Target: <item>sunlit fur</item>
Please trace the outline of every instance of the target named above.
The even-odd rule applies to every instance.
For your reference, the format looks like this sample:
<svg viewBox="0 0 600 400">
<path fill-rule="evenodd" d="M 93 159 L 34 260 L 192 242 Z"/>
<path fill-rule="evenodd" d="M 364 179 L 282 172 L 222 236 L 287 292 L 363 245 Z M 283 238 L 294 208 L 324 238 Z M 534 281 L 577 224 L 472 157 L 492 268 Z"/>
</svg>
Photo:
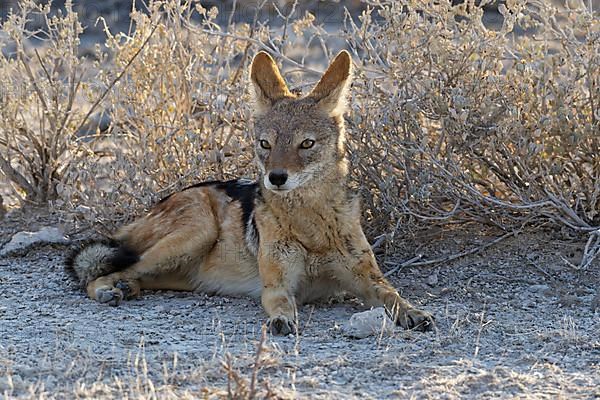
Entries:
<svg viewBox="0 0 600 400">
<path fill-rule="evenodd" d="M 277 189 L 268 182 L 268 174 L 275 169 L 281 169 L 287 171 L 289 177 L 284 188 L 287 191 L 301 187 L 316 187 L 319 191 L 323 179 L 327 180 L 333 178 L 345 177 L 347 173 L 344 145 L 344 129 L 342 116 L 332 117 L 322 110 L 314 99 L 310 98 L 300 99 L 285 99 L 280 101 L 267 112 L 257 117 L 255 122 L 256 156 L 260 169 L 264 176 L 263 182 L 266 188 L 272 190 Z M 314 146 L 309 149 L 300 149 L 300 144 L 307 139 L 315 140 Z M 271 150 L 266 150 L 257 145 L 261 140 L 267 140 L 271 145 Z"/>
<path fill-rule="evenodd" d="M 345 138 L 344 121 L 345 99 L 351 76 L 351 59 L 346 51 L 338 55 L 311 93 L 304 97 L 297 97 L 289 91 L 274 61 L 268 54 L 261 52 L 253 60 L 250 76 L 255 102 L 254 134 L 256 159 L 262 173 L 257 183 L 239 181 L 203 183 L 174 194 L 154 207 L 148 215 L 123 228 L 114 235 L 116 242 L 140 256 L 115 272 L 104 274 L 106 261 L 113 251 L 87 247 L 74 256 L 74 266 L 90 297 L 104 303 L 117 305 L 122 299 L 138 295 L 141 289 L 197 290 L 211 293 L 260 297 L 274 333 L 286 334 L 296 330 L 297 304 L 327 297 L 340 291 L 352 292 L 370 305 L 384 305 L 399 325 L 428 331 L 433 325 L 431 314 L 413 308 L 384 278 L 361 228 L 359 199 L 347 188 L 348 165 L 345 156 Z M 274 186 L 267 177 L 273 171 L 285 171 L 287 179 L 284 185 Z M 300 148 L 305 139 L 315 140 L 311 148 Z"/>
</svg>

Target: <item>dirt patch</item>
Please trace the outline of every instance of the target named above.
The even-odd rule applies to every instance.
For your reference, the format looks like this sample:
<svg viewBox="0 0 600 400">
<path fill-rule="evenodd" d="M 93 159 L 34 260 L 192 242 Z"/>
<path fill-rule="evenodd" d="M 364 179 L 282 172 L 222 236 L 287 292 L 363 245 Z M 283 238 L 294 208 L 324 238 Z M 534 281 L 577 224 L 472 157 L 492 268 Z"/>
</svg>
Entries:
<svg viewBox="0 0 600 400">
<path fill-rule="evenodd" d="M 350 339 L 342 334 L 341 326 L 356 312 L 364 310 L 357 301 L 303 306 L 300 313 L 300 336 L 265 338 L 256 385 L 263 397 L 269 390 L 279 397 L 360 398 L 414 397 L 419 398 L 592 398 L 600 396 L 600 310 L 594 310 L 595 298 L 599 292 L 600 266 L 597 262 L 585 271 L 569 269 L 561 257 L 571 257 L 575 246 L 557 239 L 547 233 L 511 238 L 483 252 L 441 266 L 402 268 L 390 278 L 408 299 L 437 315 L 437 332 L 426 334 L 396 330 L 391 336 Z M 0 394 L 7 398 L 136 397 L 191 398 L 227 395 L 228 381 L 233 390 L 250 383 L 265 316 L 259 304 L 251 300 L 211 297 L 198 293 L 146 292 L 141 298 L 114 308 L 89 301 L 62 268 L 64 247 L 43 246 L 0 258 Z M 424 254 L 452 252 L 486 239 L 470 236 L 445 235 L 417 249 Z M 11 238 L 6 235 L 24 227 L 2 225 L 3 243 Z M 230 363 L 230 374 L 223 365 Z"/>
</svg>

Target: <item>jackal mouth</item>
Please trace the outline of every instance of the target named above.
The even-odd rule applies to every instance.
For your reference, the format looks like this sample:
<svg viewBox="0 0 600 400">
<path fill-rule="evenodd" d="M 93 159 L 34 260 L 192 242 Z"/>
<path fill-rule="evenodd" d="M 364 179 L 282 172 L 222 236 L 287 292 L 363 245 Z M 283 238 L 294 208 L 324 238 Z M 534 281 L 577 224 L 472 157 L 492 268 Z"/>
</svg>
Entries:
<svg viewBox="0 0 600 400">
<path fill-rule="evenodd" d="M 292 191 L 294 189 L 287 189 L 273 188 L 269 188 L 267 189 L 275 193 L 282 195 L 286 194 Z"/>
<path fill-rule="evenodd" d="M 295 188 L 278 187 L 276 186 L 265 183 L 264 185 L 266 189 L 272 192 L 279 194 L 279 195 L 283 195 L 288 193 L 295 189 Z"/>
<path fill-rule="evenodd" d="M 291 174 L 288 179 L 287 177 L 285 182 L 281 182 L 281 184 L 276 184 L 272 180 L 274 180 L 268 175 L 263 176 L 263 184 L 265 188 L 271 191 L 280 195 L 283 195 L 295 189 L 301 185 L 297 181 L 297 177 Z"/>
</svg>

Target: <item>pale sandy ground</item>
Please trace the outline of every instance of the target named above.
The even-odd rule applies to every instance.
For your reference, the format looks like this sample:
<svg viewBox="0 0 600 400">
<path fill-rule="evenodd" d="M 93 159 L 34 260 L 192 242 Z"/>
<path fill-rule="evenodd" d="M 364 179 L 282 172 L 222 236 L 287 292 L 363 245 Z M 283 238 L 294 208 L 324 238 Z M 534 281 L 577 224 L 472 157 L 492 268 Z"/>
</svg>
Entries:
<svg viewBox="0 0 600 400">
<path fill-rule="evenodd" d="M 600 398 L 600 259 L 586 271 L 575 271 L 567 267 L 560 256 L 577 260 L 577 242 L 566 242 L 559 236 L 547 232 L 510 239 L 480 254 L 431 268 L 404 268 L 391 278 L 406 297 L 437 315 L 437 332 L 425 334 L 398 330 L 390 337 L 373 337 L 357 340 L 344 337 L 340 328 L 354 313 L 364 309 L 355 301 L 303 307 L 300 316 L 301 333 L 297 337 L 266 337 L 257 378 L 260 398 L 267 395 L 267 384 L 277 396 L 285 398 L 550 398 Z M 89 301 L 63 271 L 64 247 L 41 246 L 0 257 L 0 398 L 201 398 L 227 395 L 228 381 L 233 389 L 251 381 L 256 353 L 265 317 L 259 304 L 251 300 L 214 297 L 191 293 L 144 293 L 143 298 L 113 308 Z M 448 235 L 425 237 L 418 251 L 433 259 L 485 243 L 489 238 Z M 0 222 L 0 246 L 14 233 L 58 222 L 54 218 L 35 222 L 36 216 L 14 216 Z M 401 260 L 411 259 L 416 252 L 414 244 L 396 257 Z M 230 358 L 237 373 L 229 376 L 222 363 Z"/>
<path fill-rule="evenodd" d="M 357 301 L 307 306 L 301 309 L 299 337 L 266 337 L 257 386 L 265 396 L 267 383 L 276 395 L 285 398 L 598 398 L 600 393 L 600 310 L 593 308 L 598 305 L 600 267 L 597 262 L 588 271 L 576 272 L 566 267 L 560 256 L 577 258 L 576 243 L 566 242 L 547 232 L 510 239 L 481 254 L 431 268 L 405 268 L 391 279 L 404 295 L 437 315 L 438 330 L 427 334 L 397 330 L 391 337 L 345 338 L 340 329 L 353 313 L 363 310 Z M 87 300 L 62 269 L 64 247 L 41 246 L 0 258 L 0 398 L 199 398 L 226 395 L 228 378 L 222 363 L 230 356 L 241 381 L 249 382 L 265 317 L 258 303 L 250 300 L 209 297 L 202 294 L 167 292 L 144 293 L 142 298 L 114 308 Z M 448 254 L 488 240 L 470 235 L 447 235 L 423 238 L 422 254 Z M 12 233 L 23 229 L 16 215 L 3 223 L 0 242 L 6 242 Z M 30 228 L 45 224 L 32 217 L 27 224 Z M 235 379 L 228 379 L 235 389 Z"/>
</svg>

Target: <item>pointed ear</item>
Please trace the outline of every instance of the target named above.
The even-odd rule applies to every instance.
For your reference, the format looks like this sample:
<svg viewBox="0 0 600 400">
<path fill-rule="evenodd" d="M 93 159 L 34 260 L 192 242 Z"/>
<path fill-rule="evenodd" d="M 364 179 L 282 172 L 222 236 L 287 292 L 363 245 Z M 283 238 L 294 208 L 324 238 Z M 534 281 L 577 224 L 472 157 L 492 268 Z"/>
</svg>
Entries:
<svg viewBox="0 0 600 400">
<path fill-rule="evenodd" d="M 352 63 L 350 54 L 343 49 L 336 57 L 330 65 L 316 86 L 308 96 L 315 99 L 319 108 L 332 116 L 337 116 L 344 113 L 346 104 L 346 92 L 351 80 L 351 71 Z"/>
<path fill-rule="evenodd" d="M 253 59 L 251 66 L 250 76 L 254 90 L 254 95 L 256 103 L 257 113 L 262 113 L 268 110 L 276 101 L 286 97 L 294 97 L 287 87 L 274 60 L 268 53 L 261 51 Z"/>
</svg>

